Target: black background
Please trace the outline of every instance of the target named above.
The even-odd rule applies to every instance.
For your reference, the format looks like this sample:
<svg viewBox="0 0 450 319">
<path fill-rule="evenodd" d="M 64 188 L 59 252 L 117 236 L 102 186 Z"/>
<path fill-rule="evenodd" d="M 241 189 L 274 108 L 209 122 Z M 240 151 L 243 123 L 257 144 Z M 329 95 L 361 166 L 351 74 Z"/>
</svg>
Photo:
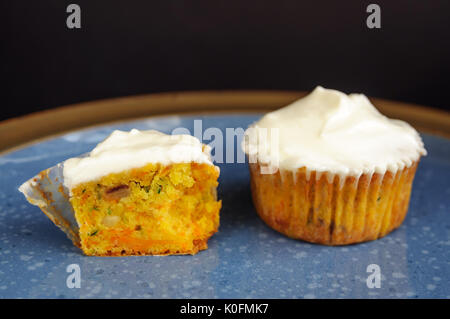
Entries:
<svg viewBox="0 0 450 319">
<path fill-rule="evenodd" d="M 361 92 L 371 96 L 393 99 L 447 109 L 450 104 L 450 0 L 371 1 L 381 6 L 381 29 L 367 29 L 366 24 L 366 8 L 370 1 L 287 1 L 216 1 L 212 0 L 190 1 L 169 0 L 161 1 L 119 1 L 79 0 L 67 1 L 57 0 L 26 1 L 2 1 L 1 8 L 2 41 L 1 60 L 2 79 L 0 120 L 40 110 L 94 99 L 165 91 L 219 89 L 276 89 L 311 90 L 318 84 L 348 92 Z M 66 24 L 66 6 L 75 2 L 81 6 L 81 29 L 67 29 Z"/>
</svg>

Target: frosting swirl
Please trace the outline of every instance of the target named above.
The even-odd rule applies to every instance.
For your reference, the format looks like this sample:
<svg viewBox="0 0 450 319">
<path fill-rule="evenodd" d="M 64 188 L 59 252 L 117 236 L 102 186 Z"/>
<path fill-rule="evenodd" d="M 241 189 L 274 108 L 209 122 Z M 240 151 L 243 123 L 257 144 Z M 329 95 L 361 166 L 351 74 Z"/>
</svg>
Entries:
<svg viewBox="0 0 450 319">
<path fill-rule="evenodd" d="M 115 173 L 134 168 L 138 168 L 150 163 L 160 163 L 166 165 L 176 163 L 187 163 L 191 162 L 202 163 L 213 165 L 210 156 L 210 148 L 202 144 L 196 137 L 189 135 L 169 135 L 153 130 L 141 131 L 133 129 L 129 132 L 116 130 L 102 142 L 97 145 L 86 157 L 78 157 L 69 159 L 64 162 L 63 175 L 64 173 L 64 185 L 70 189 L 81 183 L 97 179 L 111 173 Z"/>
<path fill-rule="evenodd" d="M 364 173 L 379 173 L 384 174 L 387 170 L 393 172 L 409 166 L 427 152 L 417 131 L 404 121 L 390 119 L 380 113 L 364 94 L 353 94 L 347 95 L 339 91 L 327 89 L 318 86 L 314 91 L 305 97 L 283 108 L 267 114 L 247 129 L 246 138 L 243 142 L 243 149 L 250 156 L 254 156 L 260 163 L 269 163 L 283 170 L 295 170 L 304 166 L 310 171 L 325 172 L 333 174 L 359 176 Z M 272 142 L 275 135 L 277 141 Z M 261 134 L 262 130 L 267 133 Z"/>
</svg>

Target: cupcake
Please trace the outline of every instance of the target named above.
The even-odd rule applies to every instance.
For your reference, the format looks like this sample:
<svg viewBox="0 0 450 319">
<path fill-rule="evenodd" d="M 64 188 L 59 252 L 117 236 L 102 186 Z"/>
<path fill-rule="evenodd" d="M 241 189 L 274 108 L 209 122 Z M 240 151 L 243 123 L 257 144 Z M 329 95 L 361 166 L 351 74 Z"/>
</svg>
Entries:
<svg viewBox="0 0 450 319">
<path fill-rule="evenodd" d="M 384 236 L 401 225 L 407 213 L 413 180 L 420 158 L 426 152 L 419 134 L 408 124 L 399 120 L 392 120 L 379 113 L 366 96 L 359 94 L 347 95 L 338 91 L 318 87 L 307 96 L 283 108 L 267 114 L 247 129 L 243 143 L 243 149 L 248 154 L 253 202 L 257 212 L 263 221 L 272 228 L 292 238 L 328 245 L 342 245 L 374 240 Z"/>
<path fill-rule="evenodd" d="M 129 132 L 115 131 L 105 140 L 94 148 L 87 156 L 68 159 L 61 165 L 62 184 L 58 177 L 51 177 L 55 169 L 46 170 L 19 188 L 30 202 L 37 205 L 59 226 L 66 232 L 76 245 L 80 247 L 86 255 L 105 256 L 141 255 L 193 254 L 207 248 L 207 240 L 218 230 L 221 202 L 217 200 L 216 189 L 218 184 L 219 170 L 211 161 L 209 148 L 191 135 L 168 135 L 155 131 L 139 131 L 134 129 Z M 65 197 L 70 204 L 62 209 L 56 205 L 62 205 L 60 200 L 54 203 L 56 196 Z M 54 184 L 60 184 L 57 192 L 49 186 Z M 74 224 L 69 217 L 74 217 L 77 227 L 68 227 Z M 64 218 L 60 214 L 63 210 L 66 214 Z"/>
</svg>

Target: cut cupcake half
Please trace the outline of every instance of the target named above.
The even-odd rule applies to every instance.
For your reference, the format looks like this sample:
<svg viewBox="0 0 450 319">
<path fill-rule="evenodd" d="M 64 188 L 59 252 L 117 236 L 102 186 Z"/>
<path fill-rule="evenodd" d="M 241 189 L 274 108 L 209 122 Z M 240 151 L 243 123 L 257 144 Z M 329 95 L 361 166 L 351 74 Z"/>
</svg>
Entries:
<svg viewBox="0 0 450 319">
<path fill-rule="evenodd" d="M 168 135 L 155 131 L 143 131 L 133 130 L 129 132 L 115 131 L 106 139 L 95 147 L 87 156 L 68 159 L 61 165 L 48 169 L 22 185 L 20 189 L 31 203 L 39 206 L 72 240 L 87 255 L 104 256 L 194 254 L 207 248 L 208 239 L 218 230 L 221 201 L 217 199 L 217 192 L 219 169 L 211 162 L 210 149 L 193 136 L 187 135 Z"/>
</svg>

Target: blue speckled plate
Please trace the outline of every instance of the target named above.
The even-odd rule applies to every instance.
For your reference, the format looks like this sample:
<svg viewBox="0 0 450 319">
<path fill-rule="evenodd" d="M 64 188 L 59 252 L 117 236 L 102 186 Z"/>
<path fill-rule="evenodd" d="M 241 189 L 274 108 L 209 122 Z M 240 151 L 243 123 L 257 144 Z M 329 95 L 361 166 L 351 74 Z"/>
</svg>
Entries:
<svg viewBox="0 0 450 319">
<path fill-rule="evenodd" d="M 224 115 L 220 116 L 168 116 L 97 127 L 60 136 L 0 156 L 0 298 L 87 298 L 92 297 L 107 298 L 134 297 L 155 298 L 412 298 L 450 298 L 450 140 L 423 134 L 424 141 L 429 153 L 421 162 L 416 176 L 408 215 L 402 226 L 386 237 L 376 241 L 344 247 L 326 247 L 289 239 L 267 227 L 257 216 L 252 204 L 249 186 L 249 176 L 246 164 L 218 164 L 221 168 L 219 196 L 223 201 L 220 231 L 209 240 L 209 249 L 194 256 L 154 256 L 109 258 L 87 257 L 36 207 L 28 204 L 16 187 L 42 170 L 66 159 L 88 151 L 115 129 L 156 129 L 169 133 L 176 127 L 185 127 L 193 131 L 194 119 L 203 119 L 203 128 L 218 127 L 225 133 L 225 128 L 247 127 L 259 115 Z M 77 263 L 81 270 L 81 288 L 68 289 L 66 266 Z M 368 288 L 366 280 L 369 275 L 366 268 L 370 264 L 379 264 L 381 272 L 381 288 Z"/>
</svg>

